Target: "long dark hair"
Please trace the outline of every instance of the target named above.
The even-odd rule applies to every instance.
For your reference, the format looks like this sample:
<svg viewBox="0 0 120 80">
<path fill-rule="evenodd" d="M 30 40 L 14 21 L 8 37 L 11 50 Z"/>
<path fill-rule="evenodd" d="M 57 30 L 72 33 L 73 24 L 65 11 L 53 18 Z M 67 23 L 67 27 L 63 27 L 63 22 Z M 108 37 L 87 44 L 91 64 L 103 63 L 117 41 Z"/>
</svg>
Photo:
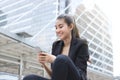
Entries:
<svg viewBox="0 0 120 80">
<path fill-rule="evenodd" d="M 80 38 L 78 28 L 76 26 L 75 20 L 73 16 L 71 15 L 66 14 L 62 14 L 58 16 L 57 19 L 64 19 L 68 26 L 70 26 L 72 23 L 74 25 L 73 29 L 71 33 L 72 33 L 72 37 L 79 38 Z"/>
</svg>

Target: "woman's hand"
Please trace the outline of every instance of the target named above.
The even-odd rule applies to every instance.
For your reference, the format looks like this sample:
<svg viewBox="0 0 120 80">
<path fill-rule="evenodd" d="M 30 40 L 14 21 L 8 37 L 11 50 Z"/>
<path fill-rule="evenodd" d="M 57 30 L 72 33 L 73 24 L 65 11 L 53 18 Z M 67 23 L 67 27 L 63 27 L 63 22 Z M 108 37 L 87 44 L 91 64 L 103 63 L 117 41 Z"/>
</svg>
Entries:
<svg viewBox="0 0 120 80">
<path fill-rule="evenodd" d="M 53 63 L 56 58 L 56 56 L 46 53 L 42 52 L 38 55 L 38 58 L 39 62 L 43 64 L 44 63 Z"/>
<path fill-rule="evenodd" d="M 52 75 L 52 71 L 50 67 L 47 67 L 49 66 L 45 64 L 46 62 L 49 63 L 55 62 L 53 61 L 57 58 L 55 56 L 50 54 L 41 52 L 38 56 L 39 62 L 41 63 L 43 68 L 45 68 L 45 69 L 49 75 L 50 77 Z"/>
</svg>

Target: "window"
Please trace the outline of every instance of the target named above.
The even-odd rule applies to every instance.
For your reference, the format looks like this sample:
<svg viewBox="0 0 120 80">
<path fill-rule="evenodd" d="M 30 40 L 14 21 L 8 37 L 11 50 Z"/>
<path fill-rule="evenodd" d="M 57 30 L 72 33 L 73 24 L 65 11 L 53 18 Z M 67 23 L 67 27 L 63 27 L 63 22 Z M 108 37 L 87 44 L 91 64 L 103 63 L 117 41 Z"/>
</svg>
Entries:
<svg viewBox="0 0 120 80">
<path fill-rule="evenodd" d="M 5 20 L 6 19 L 7 15 L 2 12 L 0 9 L 0 28 L 1 26 L 5 26 L 7 24 L 7 21 Z M 4 15 L 3 15 L 4 14 Z"/>
<path fill-rule="evenodd" d="M 99 54 L 95 53 L 93 56 L 98 59 L 100 56 Z"/>
</svg>

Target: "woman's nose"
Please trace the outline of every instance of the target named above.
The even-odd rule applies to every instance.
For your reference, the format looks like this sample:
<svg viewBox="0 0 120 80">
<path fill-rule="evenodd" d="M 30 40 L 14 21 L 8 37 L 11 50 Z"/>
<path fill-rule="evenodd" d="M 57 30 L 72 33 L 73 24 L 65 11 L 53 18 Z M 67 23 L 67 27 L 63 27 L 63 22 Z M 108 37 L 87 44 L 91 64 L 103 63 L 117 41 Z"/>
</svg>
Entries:
<svg viewBox="0 0 120 80">
<path fill-rule="evenodd" d="M 59 33 L 61 31 L 58 29 L 56 29 L 56 33 Z"/>
</svg>

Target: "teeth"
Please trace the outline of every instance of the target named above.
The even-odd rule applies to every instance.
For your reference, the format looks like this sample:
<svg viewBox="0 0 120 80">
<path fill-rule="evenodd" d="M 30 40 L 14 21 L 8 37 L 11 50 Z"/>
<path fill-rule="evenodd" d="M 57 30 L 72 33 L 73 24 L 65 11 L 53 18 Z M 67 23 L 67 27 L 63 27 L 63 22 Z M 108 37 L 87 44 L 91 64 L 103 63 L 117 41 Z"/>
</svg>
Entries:
<svg viewBox="0 0 120 80">
<path fill-rule="evenodd" d="M 62 36 L 62 33 L 58 33 L 57 36 Z"/>
<path fill-rule="evenodd" d="M 63 34 L 58 34 L 58 36 L 61 36 Z"/>
</svg>

